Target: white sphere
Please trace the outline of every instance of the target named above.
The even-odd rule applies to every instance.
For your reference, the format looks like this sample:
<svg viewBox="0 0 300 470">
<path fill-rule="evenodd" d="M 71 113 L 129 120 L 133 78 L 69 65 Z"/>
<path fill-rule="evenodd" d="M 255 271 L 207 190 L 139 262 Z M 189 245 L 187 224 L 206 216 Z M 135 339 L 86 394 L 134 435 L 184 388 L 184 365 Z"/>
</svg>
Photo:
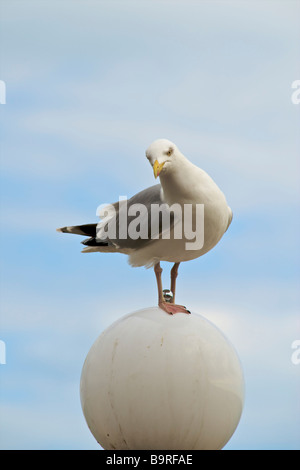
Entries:
<svg viewBox="0 0 300 470">
<path fill-rule="evenodd" d="M 82 409 L 91 432 L 102 447 L 107 450 L 197 450 L 206 449 L 215 450 L 223 448 L 236 429 L 242 412 L 244 400 L 244 383 L 241 365 L 234 349 L 217 327 L 203 317 L 195 314 L 178 313 L 172 316 L 157 307 L 141 310 L 123 317 L 106 329 L 97 339 L 88 353 L 82 371 L 80 388 Z"/>
</svg>

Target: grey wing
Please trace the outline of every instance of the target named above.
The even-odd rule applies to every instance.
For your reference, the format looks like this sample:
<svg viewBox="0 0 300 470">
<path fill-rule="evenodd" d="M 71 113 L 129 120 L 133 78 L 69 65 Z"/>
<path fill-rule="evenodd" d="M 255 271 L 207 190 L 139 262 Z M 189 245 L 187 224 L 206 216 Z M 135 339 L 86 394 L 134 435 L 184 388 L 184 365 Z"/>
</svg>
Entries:
<svg viewBox="0 0 300 470">
<path fill-rule="evenodd" d="M 116 251 L 121 250 L 139 249 L 152 241 L 161 237 L 164 218 L 168 217 L 170 221 L 169 227 L 172 227 L 174 218 L 168 207 L 161 198 L 161 187 L 159 183 L 136 194 L 128 200 L 118 202 L 106 207 L 106 217 L 97 224 L 96 236 L 86 240 L 82 244 L 89 246 L 103 245 L 104 242 L 115 247 Z M 151 217 L 153 207 L 157 209 L 157 218 Z"/>
</svg>

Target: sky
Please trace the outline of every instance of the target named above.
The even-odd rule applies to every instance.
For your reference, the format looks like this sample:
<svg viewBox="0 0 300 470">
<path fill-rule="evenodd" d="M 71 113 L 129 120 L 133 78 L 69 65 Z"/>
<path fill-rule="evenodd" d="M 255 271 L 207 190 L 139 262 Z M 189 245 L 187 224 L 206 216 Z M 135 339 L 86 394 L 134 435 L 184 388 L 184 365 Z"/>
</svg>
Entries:
<svg viewBox="0 0 300 470">
<path fill-rule="evenodd" d="M 213 322 L 234 345 L 243 367 L 246 390 L 244 410 L 239 424 L 225 450 L 300 449 L 300 365 L 292 361 L 293 342 L 300 339 L 299 316 L 299 205 L 299 105 L 292 102 L 292 83 L 300 78 L 299 61 L 299 1 L 200 1 L 180 0 L 166 1 L 0 0 L 1 32 L 0 78 L 6 84 L 6 104 L 0 104 L 1 122 L 1 224 L 0 339 L 6 353 L 5 364 L 0 364 L 0 449 L 100 449 L 86 424 L 80 405 L 79 384 L 82 367 L 90 347 L 103 330 L 124 315 L 156 304 L 156 285 L 153 270 L 130 267 L 124 254 L 81 254 L 80 237 L 57 234 L 56 227 L 95 222 L 98 204 L 116 202 L 120 196 L 130 196 L 156 182 L 144 152 L 151 142 L 159 138 L 171 139 L 191 161 L 208 172 L 224 192 L 234 215 L 232 224 L 219 244 L 203 257 L 180 265 L 176 300 Z M 168 284 L 170 264 L 162 263 L 164 284 Z"/>
</svg>

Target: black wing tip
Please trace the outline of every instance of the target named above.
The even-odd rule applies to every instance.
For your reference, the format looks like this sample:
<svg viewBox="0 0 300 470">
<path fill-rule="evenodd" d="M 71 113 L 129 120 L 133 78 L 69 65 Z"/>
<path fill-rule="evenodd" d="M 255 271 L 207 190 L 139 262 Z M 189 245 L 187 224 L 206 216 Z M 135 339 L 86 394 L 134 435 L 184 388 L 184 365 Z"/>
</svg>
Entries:
<svg viewBox="0 0 300 470">
<path fill-rule="evenodd" d="M 89 238 L 84 240 L 81 242 L 83 245 L 92 247 L 95 246 L 109 246 L 109 243 L 104 241 L 98 240 L 97 239 L 93 237 L 94 238 Z"/>
<path fill-rule="evenodd" d="M 97 224 L 86 224 L 84 225 L 73 226 L 69 226 L 58 228 L 56 230 L 57 232 L 66 233 L 68 233 L 80 235 L 92 237 L 95 237 L 96 235 Z"/>
</svg>

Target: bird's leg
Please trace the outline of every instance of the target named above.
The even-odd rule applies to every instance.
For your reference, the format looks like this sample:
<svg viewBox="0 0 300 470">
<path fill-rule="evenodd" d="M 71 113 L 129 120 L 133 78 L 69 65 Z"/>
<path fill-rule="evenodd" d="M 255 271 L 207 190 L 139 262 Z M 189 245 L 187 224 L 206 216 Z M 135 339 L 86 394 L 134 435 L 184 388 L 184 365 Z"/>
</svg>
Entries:
<svg viewBox="0 0 300 470">
<path fill-rule="evenodd" d="M 181 263 L 175 263 L 171 270 L 171 285 L 170 289 L 173 294 L 173 297 L 171 303 L 175 303 L 175 297 L 176 283 L 176 279 L 178 275 L 178 271 L 179 265 Z"/>
<path fill-rule="evenodd" d="M 162 272 L 162 269 L 159 262 L 154 266 L 154 271 L 156 276 L 158 292 L 158 306 L 166 312 L 171 315 L 172 315 L 179 312 L 184 313 L 189 313 L 191 312 L 186 309 L 186 307 L 165 302 L 163 292 L 161 276 Z M 177 268 L 178 270 L 178 265 Z"/>
<path fill-rule="evenodd" d="M 158 305 L 165 301 L 164 300 L 163 292 L 162 283 L 161 277 L 162 269 L 159 262 L 154 266 L 154 270 L 156 277 L 158 292 Z"/>
</svg>

